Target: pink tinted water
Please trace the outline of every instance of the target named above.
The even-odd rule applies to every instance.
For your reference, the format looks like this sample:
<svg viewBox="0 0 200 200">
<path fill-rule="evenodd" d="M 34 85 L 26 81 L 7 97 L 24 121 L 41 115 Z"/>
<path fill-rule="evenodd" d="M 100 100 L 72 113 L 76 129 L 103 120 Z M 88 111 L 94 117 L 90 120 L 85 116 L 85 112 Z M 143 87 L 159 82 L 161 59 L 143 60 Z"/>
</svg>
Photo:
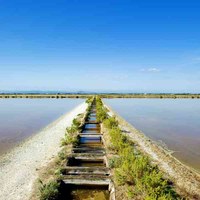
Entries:
<svg viewBox="0 0 200 200">
<path fill-rule="evenodd" d="M 64 114 L 72 109 L 80 103 L 84 101 L 83 99 L 0 99 L 0 155 L 1 155 L 9 150 L 23 140 L 28 137 L 35 133 L 47 125 L 55 120 L 60 116 Z"/>
<path fill-rule="evenodd" d="M 184 163 L 190 166 L 199 171 L 200 171 L 200 100 L 196 99 L 105 99 L 104 101 L 114 109 L 118 113 L 136 128 L 141 130 L 149 137 L 156 141 L 161 141 L 165 143 L 168 147 L 170 149 L 175 151 L 174 156 Z"/>
</svg>

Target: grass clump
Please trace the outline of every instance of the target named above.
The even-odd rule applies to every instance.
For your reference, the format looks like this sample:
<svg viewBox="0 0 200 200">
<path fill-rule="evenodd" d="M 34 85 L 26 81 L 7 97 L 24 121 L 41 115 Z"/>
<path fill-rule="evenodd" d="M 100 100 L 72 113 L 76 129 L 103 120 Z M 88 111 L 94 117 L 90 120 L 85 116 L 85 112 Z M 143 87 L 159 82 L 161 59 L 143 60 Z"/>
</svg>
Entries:
<svg viewBox="0 0 200 200">
<path fill-rule="evenodd" d="M 104 120 L 104 123 L 105 127 L 109 129 L 113 129 L 118 127 L 118 122 L 115 117 L 111 117 L 108 119 Z"/>
<path fill-rule="evenodd" d="M 92 97 L 91 97 L 86 100 L 86 103 L 88 103 L 88 106 L 86 110 L 86 114 L 84 117 L 84 114 L 79 114 L 74 120 L 73 118 L 72 124 L 71 126 L 66 128 L 66 132 L 64 136 L 65 137 L 61 139 L 61 146 L 70 145 L 68 144 L 77 145 L 79 140 L 78 139 L 78 133 L 81 131 L 82 127 L 82 123 L 83 117 L 86 118 L 87 118 L 87 116 L 91 108 L 91 104 L 92 104 L 94 98 Z"/>
<path fill-rule="evenodd" d="M 109 159 L 109 163 L 108 163 L 110 168 L 112 168 L 112 169 L 117 167 L 117 165 L 118 167 L 121 161 L 121 160 L 118 156 L 114 157 L 113 155 L 113 157 Z"/>
<path fill-rule="evenodd" d="M 63 146 L 71 144 L 76 145 L 78 142 L 78 137 L 77 137 L 79 132 L 81 129 L 81 119 L 79 118 L 75 118 L 72 123 L 71 127 L 67 127 L 66 130 L 66 134 L 65 132 L 64 138 L 61 139 L 61 146 Z"/>
<path fill-rule="evenodd" d="M 44 184 L 40 179 L 39 181 L 40 185 L 39 189 L 40 193 L 40 197 L 39 195 L 40 200 L 56 200 L 59 196 L 59 191 L 60 183 L 58 181 L 52 180 L 47 183 L 48 184 Z"/>
<path fill-rule="evenodd" d="M 77 137 L 78 133 L 76 132 L 71 132 L 67 129 L 66 128 L 66 132 L 64 136 L 61 140 L 61 146 L 63 146 L 71 144 L 76 145 L 78 142 L 78 138 Z"/>
<path fill-rule="evenodd" d="M 102 123 L 106 118 L 107 120 L 107 116 L 108 117 L 106 108 L 104 107 L 102 102 L 100 98 L 98 97 L 96 97 L 96 104 L 97 118 L 97 122 Z"/>
<path fill-rule="evenodd" d="M 93 101 L 94 97 L 90 96 L 92 97 L 87 98 L 86 103 L 90 105 Z"/>
</svg>

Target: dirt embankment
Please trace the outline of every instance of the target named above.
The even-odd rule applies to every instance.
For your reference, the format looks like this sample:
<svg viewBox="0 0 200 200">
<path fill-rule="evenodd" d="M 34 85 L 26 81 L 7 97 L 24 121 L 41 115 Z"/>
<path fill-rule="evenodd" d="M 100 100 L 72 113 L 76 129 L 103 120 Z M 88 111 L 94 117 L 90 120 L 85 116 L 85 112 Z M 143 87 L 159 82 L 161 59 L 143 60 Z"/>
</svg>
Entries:
<svg viewBox="0 0 200 200">
<path fill-rule="evenodd" d="M 111 115 L 115 115 L 119 122 L 120 128 L 122 129 L 123 133 L 130 137 L 137 146 L 138 147 L 140 151 L 147 155 L 154 164 L 158 165 L 159 169 L 163 172 L 166 177 L 167 178 L 173 182 L 178 193 L 182 194 L 184 196 L 188 197 L 188 199 L 200 199 L 200 174 L 199 174 L 192 169 L 181 163 L 181 162 L 171 155 L 171 153 L 167 151 L 150 139 L 143 133 L 135 128 L 127 122 L 108 106 L 104 104 L 109 110 L 109 114 Z"/>
</svg>

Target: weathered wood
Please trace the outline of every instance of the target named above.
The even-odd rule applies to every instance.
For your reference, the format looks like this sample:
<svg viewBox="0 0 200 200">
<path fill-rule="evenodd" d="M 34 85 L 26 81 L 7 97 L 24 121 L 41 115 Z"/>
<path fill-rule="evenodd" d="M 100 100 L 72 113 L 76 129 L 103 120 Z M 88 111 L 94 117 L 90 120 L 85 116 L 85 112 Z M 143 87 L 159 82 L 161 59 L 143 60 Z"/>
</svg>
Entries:
<svg viewBox="0 0 200 200">
<path fill-rule="evenodd" d="M 110 191 L 110 200 L 115 200 L 114 186 L 111 179 L 110 174 L 110 169 L 106 166 L 108 166 L 108 162 L 106 156 L 106 152 L 102 142 L 102 135 L 100 131 L 100 124 L 95 120 L 89 120 L 91 116 L 96 116 L 96 109 L 94 104 L 89 112 L 88 118 L 83 125 L 83 129 L 81 133 L 79 133 L 78 137 L 80 141 L 78 145 L 72 149 L 72 152 L 68 158 L 67 162 L 67 166 L 62 169 L 63 178 L 62 179 L 65 184 L 70 185 L 97 185 L 108 186 L 108 190 Z M 89 126 L 90 123 L 91 125 L 96 127 Z"/>
<path fill-rule="evenodd" d="M 110 184 L 110 180 L 109 178 L 105 179 L 95 179 L 89 180 L 91 179 L 85 179 L 81 178 L 79 179 L 77 178 L 69 179 L 67 176 L 66 179 L 64 177 L 63 182 L 66 184 L 81 185 L 108 185 Z"/>
<path fill-rule="evenodd" d="M 69 174 L 76 175 L 82 175 L 80 174 L 85 175 L 85 174 L 90 175 L 94 174 L 97 175 L 104 175 L 108 176 L 110 173 L 110 172 L 109 168 L 105 167 L 66 167 L 64 170 L 64 174 L 67 175 L 71 175 Z"/>
</svg>

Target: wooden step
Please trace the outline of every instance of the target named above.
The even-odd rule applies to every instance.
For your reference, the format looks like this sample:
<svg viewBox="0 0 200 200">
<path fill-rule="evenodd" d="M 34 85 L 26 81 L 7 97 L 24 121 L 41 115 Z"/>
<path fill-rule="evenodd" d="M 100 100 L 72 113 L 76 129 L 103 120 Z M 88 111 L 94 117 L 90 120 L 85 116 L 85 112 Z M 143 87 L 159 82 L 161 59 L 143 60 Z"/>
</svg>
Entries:
<svg viewBox="0 0 200 200">
<path fill-rule="evenodd" d="M 72 153 L 93 153 L 98 154 L 96 153 L 101 154 L 105 154 L 105 150 L 103 148 L 102 150 L 96 149 L 87 149 L 86 147 L 86 150 L 83 146 L 83 148 L 79 148 L 75 149 L 77 148 L 72 149 Z"/>
<path fill-rule="evenodd" d="M 106 176 L 110 175 L 110 171 L 109 168 L 105 167 L 76 167 L 72 166 L 74 167 L 66 167 L 64 170 L 64 175 L 87 175 L 85 174 L 90 175 L 94 174 L 97 175 L 102 175 Z"/>
<path fill-rule="evenodd" d="M 82 137 L 98 138 L 101 138 L 102 136 L 102 134 L 96 133 L 93 134 L 89 133 L 83 133 L 79 134 L 80 139 Z"/>
<path fill-rule="evenodd" d="M 69 184 L 86 185 L 109 185 L 111 181 L 111 179 L 109 177 L 105 176 L 97 176 L 81 175 L 77 176 L 69 175 L 64 175 L 62 179 L 65 184 Z"/>
<path fill-rule="evenodd" d="M 100 154 L 94 153 L 71 153 L 69 157 L 77 159 L 90 160 L 104 160 L 104 157 L 105 153 L 98 153 Z"/>
</svg>

